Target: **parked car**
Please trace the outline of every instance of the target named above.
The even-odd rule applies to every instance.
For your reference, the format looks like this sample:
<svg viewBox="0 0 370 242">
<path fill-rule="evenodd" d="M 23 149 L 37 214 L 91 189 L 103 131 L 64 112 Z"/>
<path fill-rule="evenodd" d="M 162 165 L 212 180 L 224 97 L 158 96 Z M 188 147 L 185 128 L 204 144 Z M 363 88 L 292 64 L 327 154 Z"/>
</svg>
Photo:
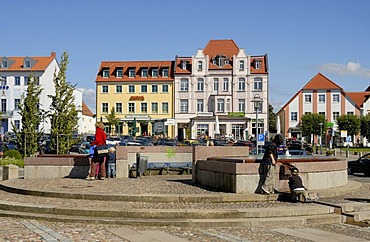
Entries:
<svg viewBox="0 0 370 242">
<path fill-rule="evenodd" d="M 10 141 L 3 143 L 5 144 L 5 148 L 9 150 L 18 150 L 19 147 L 18 146 L 17 142 L 14 140 L 8 140 Z"/>
<path fill-rule="evenodd" d="M 79 143 L 73 144 L 69 150 L 70 153 L 87 154 L 89 154 L 89 150 L 91 146 L 90 143 L 91 142 L 81 142 L 83 143 Z"/>
<path fill-rule="evenodd" d="M 228 144 L 229 143 L 225 140 L 216 139 L 212 140 L 214 144 L 214 146 L 227 146 Z"/>
<path fill-rule="evenodd" d="M 367 176 L 370 176 L 370 153 L 369 153 L 367 154 L 366 154 L 356 160 L 348 161 L 348 170 L 347 168 L 348 174 L 358 173 L 362 173 Z"/>
<path fill-rule="evenodd" d="M 277 147 L 277 151 L 278 155 L 285 155 L 287 150 L 287 147 L 284 145 L 280 145 Z"/>
<path fill-rule="evenodd" d="M 156 145 L 163 146 L 179 146 L 179 142 L 177 140 L 173 139 L 166 138 L 162 138 L 158 140 L 156 144 Z"/>
<path fill-rule="evenodd" d="M 288 149 L 289 155 L 294 156 L 308 156 L 313 154 L 311 153 L 310 153 L 305 150 L 292 150 Z"/>
<path fill-rule="evenodd" d="M 106 144 L 109 145 L 117 145 L 123 140 L 119 137 L 112 137 L 114 136 L 107 138 L 106 140 Z"/>
<path fill-rule="evenodd" d="M 180 142 L 180 146 L 205 146 L 206 144 L 195 139 L 190 139 L 188 140 L 183 140 Z"/>
</svg>

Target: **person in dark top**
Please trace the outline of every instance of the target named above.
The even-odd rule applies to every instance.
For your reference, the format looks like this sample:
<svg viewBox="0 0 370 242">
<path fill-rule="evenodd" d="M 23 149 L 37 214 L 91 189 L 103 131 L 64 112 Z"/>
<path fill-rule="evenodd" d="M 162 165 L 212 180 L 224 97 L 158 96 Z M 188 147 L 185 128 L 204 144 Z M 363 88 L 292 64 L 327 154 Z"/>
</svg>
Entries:
<svg viewBox="0 0 370 242">
<path fill-rule="evenodd" d="M 292 169 L 291 167 L 291 175 L 288 182 L 291 193 L 291 197 L 292 201 L 296 202 L 298 197 L 299 198 L 302 195 L 304 197 L 304 201 L 307 202 L 311 201 L 311 200 L 307 191 L 303 184 L 301 177 L 299 175 L 299 171 L 297 168 L 293 167 Z"/>
<path fill-rule="evenodd" d="M 274 189 L 275 175 L 274 175 L 276 163 L 278 159 L 277 148 L 279 145 L 283 144 L 284 140 L 284 139 L 281 134 L 277 134 L 273 139 L 270 145 L 267 146 L 264 154 L 259 168 L 259 172 L 261 179 L 260 184 L 261 182 L 261 187 L 262 193 L 269 195 L 269 194 L 274 193 Z"/>
<path fill-rule="evenodd" d="M 108 150 L 107 159 L 107 177 L 110 178 L 114 178 L 116 175 L 116 151 L 114 147 L 110 147 Z"/>
</svg>

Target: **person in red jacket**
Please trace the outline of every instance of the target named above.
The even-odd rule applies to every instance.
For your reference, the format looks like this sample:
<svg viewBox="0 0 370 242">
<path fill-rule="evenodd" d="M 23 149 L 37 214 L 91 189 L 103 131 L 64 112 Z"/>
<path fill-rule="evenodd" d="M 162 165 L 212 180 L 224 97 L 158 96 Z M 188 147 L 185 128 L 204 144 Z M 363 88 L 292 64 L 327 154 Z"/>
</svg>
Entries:
<svg viewBox="0 0 370 242">
<path fill-rule="evenodd" d="M 101 157 L 95 152 L 92 159 L 91 165 L 90 174 L 88 178 L 90 180 L 94 180 L 96 174 L 95 174 L 97 166 L 100 166 L 100 179 L 104 179 L 106 176 L 106 169 L 105 165 L 106 157 Z M 95 139 L 91 143 L 92 146 L 96 145 L 97 146 L 102 145 L 106 145 L 106 134 L 104 131 L 104 125 L 102 122 L 98 122 L 95 124 L 96 130 L 95 135 Z"/>
</svg>

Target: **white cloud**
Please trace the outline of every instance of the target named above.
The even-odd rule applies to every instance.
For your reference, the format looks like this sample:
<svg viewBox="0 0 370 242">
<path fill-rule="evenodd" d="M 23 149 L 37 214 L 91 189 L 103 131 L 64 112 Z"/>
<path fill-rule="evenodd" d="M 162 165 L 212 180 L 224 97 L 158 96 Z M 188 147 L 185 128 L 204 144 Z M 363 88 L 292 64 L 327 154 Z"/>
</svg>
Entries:
<svg viewBox="0 0 370 242">
<path fill-rule="evenodd" d="M 83 93 L 82 95 L 83 100 L 87 106 L 88 106 L 92 113 L 96 114 L 96 93 L 94 89 L 89 89 L 79 88 L 81 89 Z"/>
<path fill-rule="evenodd" d="M 320 66 L 319 65 L 319 70 L 321 71 L 334 73 L 335 74 L 342 75 L 357 76 L 363 78 L 370 78 L 370 69 L 368 69 L 362 68 L 360 63 L 356 62 L 349 62 L 345 65 L 344 64 L 332 63 L 327 63 Z"/>
</svg>

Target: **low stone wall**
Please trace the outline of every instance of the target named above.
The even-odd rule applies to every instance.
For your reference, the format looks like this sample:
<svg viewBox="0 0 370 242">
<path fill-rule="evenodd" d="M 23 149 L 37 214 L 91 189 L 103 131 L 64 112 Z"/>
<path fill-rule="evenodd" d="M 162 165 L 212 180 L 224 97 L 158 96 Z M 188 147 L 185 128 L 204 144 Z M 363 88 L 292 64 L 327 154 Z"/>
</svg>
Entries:
<svg viewBox="0 0 370 242">
<path fill-rule="evenodd" d="M 136 163 L 136 154 L 139 153 L 144 156 L 148 156 L 148 162 L 192 162 L 194 168 L 197 160 L 201 160 L 213 156 L 232 156 L 236 157 L 243 156 L 248 156 L 249 152 L 248 147 L 236 146 L 227 146 L 223 147 L 217 146 L 197 146 L 193 147 L 187 146 L 177 146 L 173 147 L 167 146 L 118 146 L 116 150 L 116 155 L 117 159 L 116 164 L 116 178 L 125 178 L 129 177 L 129 171 L 132 164 Z M 82 178 L 87 177 L 89 170 L 89 162 L 86 155 L 41 155 L 37 157 L 26 157 L 25 160 L 24 179 L 41 178 L 59 178 L 63 177 Z"/>
<path fill-rule="evenodd" d="M 238 159 L 234 158 L 211 157 L 206 160 L 198 160 L 195 169 L 193 169 L 193 181 L 200 184 L 217 188 L 230 192 L 237 193 L 249 193 L 260 192 L 260 177 L 258 171 L 260 165 L 259 161 L 254 160 L 247 157 Z M 318 159 L 317 158 L 297 159 L 280 159 L 275 169 L 275 186 L 278 191 L 284 192 L 289 191 L 288 182 L 290 171 L 284 164 L 288 163 L 298 168 L 305 187 L 309 190 L 325 189 L 343 186 L 348 183 L 347 172 L 347 161 L 334 158 L 323 158 Z"/>
</svg>

